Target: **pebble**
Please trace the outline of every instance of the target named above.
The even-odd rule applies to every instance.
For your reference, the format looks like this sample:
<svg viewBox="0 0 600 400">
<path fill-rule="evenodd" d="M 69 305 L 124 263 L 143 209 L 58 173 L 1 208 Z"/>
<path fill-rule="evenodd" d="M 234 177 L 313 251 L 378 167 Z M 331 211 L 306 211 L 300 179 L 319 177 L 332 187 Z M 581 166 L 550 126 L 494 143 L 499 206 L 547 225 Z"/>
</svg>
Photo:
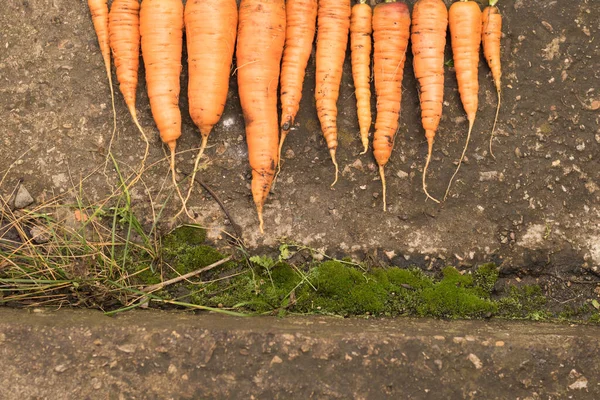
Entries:
<svg viewBox="0 0 600 400">
<path fill-rule="evenodd" d="M 477 369 L 481 369 L 483 366 L 481 361 L 479 358 L 479 357 L 472 353 L 470 353 L 467 358 L 475 367 Z"/>
<path fill-rule="evenodd" d="M 409 174 L 401 170 L 399 170 L 396 174 L 398 178 L 403 179 L 407 178 L 409 175 Z"/>
<path fill-rule="evenodd" d="M 67 370 L 68 369 L 67 365 L 63 364 L 57 366 L 53 369 L 58 373 L 61 373 Z"/>
<path fill-rule="evenodd" d="M 285 155 L 286 159 L 293 159 L 295 156 L 295 154 L 293 150 L 292 149 L 288 149 L 287 151 L 286 149 Z"/>
<path fill-rule="evenodd" d="M 479 181 L 496 181 L 494 180 L 503 181 L 504 177 L 503 173 L 496 171 L 487 171 L 483 172 L 480 172 Z"/>
<path fill-rule="evenodd" d="M 30 233 L 31 236 L 33 241 L 37 244 L 42 244 L 46 243 L 50 240 L 50 236 L 47 230 L 39 226 L 35 226 L 31 228 Z"/>
<path fill-rule="evenodd" d="M 23 185 L 19 185 L 19 187 L 15 196 L 14 201 L 14 208 L 17 209 L 22 209 L 28 206 L 34 202 L 34 200 L 28 191 Z"/>
<path fill-rule="evenodd" d="M 276 355 L 272 358 L 271 363 L 271 365 L 276 364 L 280 364 L 284 361 L 278 356 Z"/>
</svg>

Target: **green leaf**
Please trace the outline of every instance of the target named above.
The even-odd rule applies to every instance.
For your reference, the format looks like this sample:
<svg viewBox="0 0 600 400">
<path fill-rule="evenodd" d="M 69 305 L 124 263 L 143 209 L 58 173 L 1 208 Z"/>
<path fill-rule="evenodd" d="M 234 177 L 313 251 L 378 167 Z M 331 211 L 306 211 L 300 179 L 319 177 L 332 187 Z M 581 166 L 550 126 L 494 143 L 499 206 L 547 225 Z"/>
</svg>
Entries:
<svg viewBox="0 0 600 400">
<path fill-rule="evenodd" d="M 593 299 L 595 300 L 592 300 L 592 305 L 598 310 L 600 310 L 600 304 L 597 300 Z"/>
</svg>

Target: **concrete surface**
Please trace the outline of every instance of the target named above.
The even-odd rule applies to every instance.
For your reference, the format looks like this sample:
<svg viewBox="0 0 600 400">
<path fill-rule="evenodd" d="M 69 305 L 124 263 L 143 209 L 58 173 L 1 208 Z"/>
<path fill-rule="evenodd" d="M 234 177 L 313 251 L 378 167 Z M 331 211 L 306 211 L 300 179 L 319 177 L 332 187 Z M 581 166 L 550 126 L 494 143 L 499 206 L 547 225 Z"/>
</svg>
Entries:
<svg viewBox="0 0 600 400">
<path fill-rule="evenodd" d="M 4 400 L 21 399 L 292 399 L 540 399 L 596 399 L 600 397 L 600 338 L 597 327 L 492 322 L 453 322 L 401 319 L 393 320 L 363 320 L 314 317 L 237 319 L 228 317 L 155 312 L 133 312 L 112 319 L 97 312 L 25 312 L 0 309 L 0 398 Z"/>
<path fill-rule="evenodd" d="M 260 237 L 249 188 L 250 178 L 242 116 L 237 93 L 236 76 L 232 76 L 228 104 L 222 120 L 211 135 L 207 156 L 208 164 L 200 177 L 217 192 L 242 230 L 249 247 L 271 246 L 282 240 L 298 242 L 336 254 L 349 254 L 359 259 L 372 254 L 396 265 L 461 263 L 468 264 L 493 259 L 514 266 L 541 264 L 551 267 L 592 267 L 600 265 L 600 114 L 590 103 L 600 96 L 600 2 L 594 0 L 526 2 L 522 0 L 503 0 L 499 5 L 505 19 L 503 46 L 504 86 L 503 103 L 495 145 L 496 161 L 488 155 L 488 138 L 497 101 L 487 65 L 480 63 L 480 108 L 466 162 L 455 184 L 452 197 L 442 207 L 424 199 L 420 178 L 427 147 L 420 125 L 418 101 L 410 54 L 405 71 L 401 126 L 388 170 L 389 213 L 381 213 L 381 187 L 372 155 L 357 156 L 360 149 L 349 59 L 346 63 L 339 103 L 340 162 L 343 175 L 334 190 L 329 188 L 334 172 L 318 125 L 314 103 L 314 58 L 310 62 L 297 128 L 285 144 L 282 175 L 265 208 L 267 234 Z M 15 188 L 19 179 L 38 202 L 68 190 L 96 170 L 84 183 L 84 196 L 90 203 L 104 198 L 116 180 L 111 170 L 107 178 L 98 172 L 104 162 L 113 119 L 104 69 L 87 7 L 81 0 L 12 0 L 3 2 L 0 17 L 0 107 L 2 111 L 0 172 L 14 164 L 1 190 L 5 196 Z M 454 70 L 447 68 L 444 114 L 429 175 L 430 191 L 441 197 L 465 142 L 467 124 L 458 96 Z M 159 163 L 144 174 L 145 187 L 139 184 L 131 191 L 135 209 L 146 223 L 151 222 L 150 201 L 159 208 L 170 194 L 168 169 L 148 105 L 142 69 L 137 108 L 142 124 L 153 139 L 149 163 Z M 113 150 L 124 171 L 138 167 L 144 148 L 115 84 L 119 134 Z M 178 163 L 180 172 L 189 173 L 200 137 L 187 112 L 187 68 L 183 66 L 181 106 L 184 122 Z M 205 193 L 198 191 L 190 203 L 199 223 L 213 228 L 211 238 L 218 239 L 220 229 L 228 226 L 220 207 Z M 170 200 L 166 214 L 171 216 L 179 204 Z"/>
</svg>

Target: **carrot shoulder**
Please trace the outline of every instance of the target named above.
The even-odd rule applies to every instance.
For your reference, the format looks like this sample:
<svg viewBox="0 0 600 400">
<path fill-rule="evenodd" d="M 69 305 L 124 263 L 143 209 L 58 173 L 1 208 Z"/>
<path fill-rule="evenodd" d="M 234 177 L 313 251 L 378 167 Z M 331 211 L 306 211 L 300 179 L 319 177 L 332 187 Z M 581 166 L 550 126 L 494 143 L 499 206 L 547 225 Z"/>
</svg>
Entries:
<svg viewBox="0 0 600 400">
<path fill-rule="evenodd" d="M 337 181 L 339 169 L 336 159 L 336 150 L 338 145 L 337 136 L 337 102 L 339 95 L 344 60 L 347 46 L 351 12 L 350 0 L 320 0 L 318 6 L 318 18 L 316 61 L 316 82 L 315 95 L 317 112 L 330 154 L 336 170 L 333 186 Z"/>
<path fill-rule="evenodd" d="M 357 105 L 357 114 L 359 123 L 360 135 L 363 148 L 362 154 L 366 153 L 368 149 L 368 140 L 369 132 L 372 120 L 371 111 L 371 94 L 370 81 L 371 73 L 370 69 L 371 63 L 372 39 L 372 10 L 370 5 L 366 4 L 366 0 L 361 0 L 352 7 L 350 30 L 352 71 Z"/>
<path fill-rule="evenodd" d="M 382 181 L 383 193 L 383 207 L 385 212 L 387 207 L 386 198 L 386 185 L 384 167 L 389 161 L 392 151 L 397 130 L 401 106 L 403 74 L 407 48 L 410 34 L 410 27 L 411 21 L 408 6 L 401 2 L 388 2 L 379 4 L 374 8 L 373 21 L 374 51 L 374 75 L 377 100 L 377 112 L 373 145 L 374 156 L 379 166 L 379 170 Z"/>
<path fill-rule="evenodd" d="M 284 0 L 242 0 L 240 4 L 237 49 L 236 53 L 239 94 L 245 121 L 249 160 L 252 171 L 252 192 L 260 223 L 260 230 L 263 231 L 263 207 L 272 184 L 278 159 L 278 139 L 279 133 L 277 103 L 277 83 L 279 82 L 280 66 L 285 39 L 286 19 Z"/>
</svg>

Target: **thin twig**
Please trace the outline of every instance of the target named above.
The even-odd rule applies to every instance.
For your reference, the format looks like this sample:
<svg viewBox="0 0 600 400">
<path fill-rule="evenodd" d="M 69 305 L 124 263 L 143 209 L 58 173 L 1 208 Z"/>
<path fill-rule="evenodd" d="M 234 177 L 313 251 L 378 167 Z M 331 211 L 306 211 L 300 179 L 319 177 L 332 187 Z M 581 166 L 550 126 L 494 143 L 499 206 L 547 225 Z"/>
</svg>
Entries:
<svg viewBox="0 0 600 400">
<path fill-rule="evenodd" d="M 150 293 L 155 291 L 160 290 L 167 286 L 183 281 L 200 274 L 200 273 L 205 272 L 223 264 L 231 260 L 233 256 L 229 256 L 212 264 L 208 266 L 188 273 L 169 280 L 148 287 L 142 290 L 143 292 Z"/>
</svg>

